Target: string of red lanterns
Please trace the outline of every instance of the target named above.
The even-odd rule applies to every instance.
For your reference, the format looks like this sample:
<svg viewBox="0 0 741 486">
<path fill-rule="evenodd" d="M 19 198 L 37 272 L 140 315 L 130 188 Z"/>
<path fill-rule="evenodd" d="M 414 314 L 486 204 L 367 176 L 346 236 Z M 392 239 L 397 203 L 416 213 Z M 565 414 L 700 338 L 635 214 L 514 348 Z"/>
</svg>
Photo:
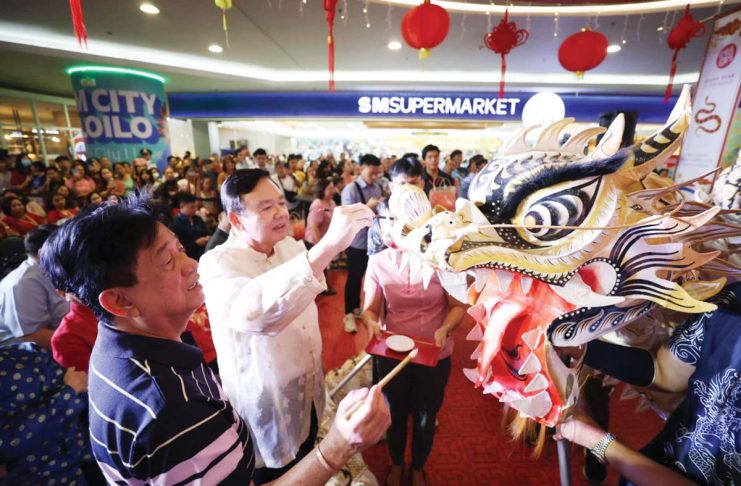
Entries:
<svg viewBox="0 0 741 486">
<path fill-rule="evenodd" d="M 442 7 L 433 3 L 429 0 L 424 0 L 421 4 L 408 10 L 402 19 L 401 32 L 404 39 L 409 46 L 419 51 L 419 60 L 429 58 L 431 49 L 442 43 L 449 33 L 450 19 L 448 12 Z M 603 62 L 607 55 L 608 39 L 602 34 L 586 28 L 564 39 L 558 50 L 558 62 L 566 69 L 576 73 L 578 78 L 583 77 L 585 72 L 595 68 Z M 523 44 L 528 40 L 529 32 L 525 29 L 518 29 L 515 22 L 509 21 L 507 8 L 502 19 L 484 38 L 485 46 L 501 56 L 501 70 L 499 96 L 503 98 L 507 65 L 506 58 L 513 48 Z M 684 15 L 672 29 L 667 39 L 667 44 L 673 51 L 668 82 L 665 92 L 665 103 L 669 99 L 677 69 L 677 62 L 679 51 L 687 47 L 692 38 L 704 36 L 706 29 L 704 22 L 693 20 L 688 3 Z M 328 26 L 328 88 L 331 93 L 335 90 L 334 72 L 335 68 L 334 35 L 333 31 L 337 0 L 322 0 Z M 69 0 L 73 26 L 80 47 L 87 47 L 87 35 L 82 7 L 82 0 Z M 232 5 L 232 0 L 215 0 L 215 4 L 222 9 L 222 17 L 227 47 L 229 43 L 226 22 L 226 12 Z"/>
</svg>

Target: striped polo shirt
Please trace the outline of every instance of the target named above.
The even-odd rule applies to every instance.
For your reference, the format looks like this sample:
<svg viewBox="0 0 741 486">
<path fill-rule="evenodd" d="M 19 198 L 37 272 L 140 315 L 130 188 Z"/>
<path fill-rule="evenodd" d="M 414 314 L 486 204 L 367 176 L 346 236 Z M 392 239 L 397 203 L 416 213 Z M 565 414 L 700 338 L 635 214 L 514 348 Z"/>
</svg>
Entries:
<svg viewBox="0 0 741 486">
<path fill-rule="evenodd" d="M 89 371 L 90 430 L 93 453 L 109 483 L 141 485 L 220 484 L 249 484 L 254 466 L 254 454 L 249 429 L 234 411 L 210 369 L 203 364 L 201 350 L 181 342 L 124 333 L 100 322 L 98 335 L 91 357 Z"/>
</svg>

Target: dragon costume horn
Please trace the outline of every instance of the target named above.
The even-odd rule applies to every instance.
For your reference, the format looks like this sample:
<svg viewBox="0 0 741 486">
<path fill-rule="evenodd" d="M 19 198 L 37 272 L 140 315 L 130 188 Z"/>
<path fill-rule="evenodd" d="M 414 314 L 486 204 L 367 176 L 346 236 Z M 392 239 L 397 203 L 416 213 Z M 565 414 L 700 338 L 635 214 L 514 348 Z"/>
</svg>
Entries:
<svg viewBox="0 0 741 486">
<path fill-rule="evenodd" d="M 690 87 L 685 85 L 680 96 L 665 125 L 641 143 L 628 148 L 633 154 L 633 169 L 638 179 L 642 179 L 666 158 L 674 152 L 689 124 L 691 113 L 691 104 Z"/>
</svg>

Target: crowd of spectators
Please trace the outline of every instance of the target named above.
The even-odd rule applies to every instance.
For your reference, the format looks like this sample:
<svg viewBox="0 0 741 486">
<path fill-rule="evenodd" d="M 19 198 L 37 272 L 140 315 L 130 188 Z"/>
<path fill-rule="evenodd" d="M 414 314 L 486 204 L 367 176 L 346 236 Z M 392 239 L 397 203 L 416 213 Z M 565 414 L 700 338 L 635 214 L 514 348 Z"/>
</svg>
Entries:
<svg viewBox="0 0 741 486">
<path fill-rule="evenodd" d="M 232 227 L 222 207 L 221 186 L 237 169 L 252 168 L 265 170 L 284 197 L 291 214 L 304 223 L 304 234 L 295 236 L 311 249 L 327 232 L 336 207 L 361 202 L 372 209 L 389 194 L 389 169 L 398 158 L 366 154 L 356 162 L 342 154 L 336 160 L 330 153 L 320 160 L 305 161 L 301 155 L 269 156 L 262 148 L 250 153 L 244 146 L 233 153 L 203 158 L 186 153 L 183 157 L 171 156 L 159 168 L 146 147 L 134 161 L 112 161 L 106 157 L 75 160 L 63 155 L 43 163 L 24 154 L 12 156 L 0 150 L 0 188 L 1 193 L 0 236 L 0 338 L 0 381 L 7 384 L 0 424 L 0 481 L 44 482 L 53 476 L 68 484 L 102 484 L 100 472 L 91 460 L 86 424 L 87 384 L 90 360 L 99 329 L 97 316 L 75 294 L 55 288 L 40 266 L 40 252 L 46 240 L 63 224 L 81 213 L 89 213 L 103 204 L 115 205 L 132 194 L 145 193 L 152 202 L 165 209 L 161 217 L 180 242 L 189 258 L 196 260 L 228 239 Z M 200 348 L 206 364 L 219 373 L 205 303 L 193 314 L 181 339 Z M 357 285 L 350 286 L 349 311 L 353 320 L 358 316 L 360 281 L 367 265 L 364 231 L 361 240 L 347 251 L 353 254 L 353 272 Z M 465 172 L 448 161 L 445 166 L 453 175 L 438 169 L 432 180 L 443 176 L 450 179 Z M 48 424 L 48 433 L 41 433 L 46 418 L 57 414 L 54 422 Z M 323 293 L 330 296 L 336 292 L 329 284 Z M 62 443 L 54 459 L 50 451 Z M 29 434 L 18 434 L 26 428 Z M 111 251 L 118 251 L 111 242 Z"/>
</svg>

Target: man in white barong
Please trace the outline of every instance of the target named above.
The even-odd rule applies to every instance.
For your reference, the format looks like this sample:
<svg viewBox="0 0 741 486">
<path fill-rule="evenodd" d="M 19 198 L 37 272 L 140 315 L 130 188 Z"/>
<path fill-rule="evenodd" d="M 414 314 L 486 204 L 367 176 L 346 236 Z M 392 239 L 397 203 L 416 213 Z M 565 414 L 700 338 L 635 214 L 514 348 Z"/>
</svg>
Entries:
<svg viewBox="0 0 741 486">
<path fill-rule="evenodd" d="M 250 426 L 256 451 L 256 470 L 252 480 L 258 486 L 278 478 L 312 449 L 324 406 L 324 388 L 321 356 L 322 346 L 315 297 L 327 288 L 323 271 L 335 256 L 349 245 L 357 232 L 371 224 L 374 213 L 361 203 L 335 209 L 328 231 L 312 249 L 307 251 L 303 243 L 289 236 L 289 215 L 283 191 L 274 183 L 268 172 L 258 169 L 236 170 L 222 185 L 221 198 L 232 229 L 227 241 L 202 257 L 199 264 L 200 281 L 204 290 L 223 387 L 235 409 Z"/>
</svg>

